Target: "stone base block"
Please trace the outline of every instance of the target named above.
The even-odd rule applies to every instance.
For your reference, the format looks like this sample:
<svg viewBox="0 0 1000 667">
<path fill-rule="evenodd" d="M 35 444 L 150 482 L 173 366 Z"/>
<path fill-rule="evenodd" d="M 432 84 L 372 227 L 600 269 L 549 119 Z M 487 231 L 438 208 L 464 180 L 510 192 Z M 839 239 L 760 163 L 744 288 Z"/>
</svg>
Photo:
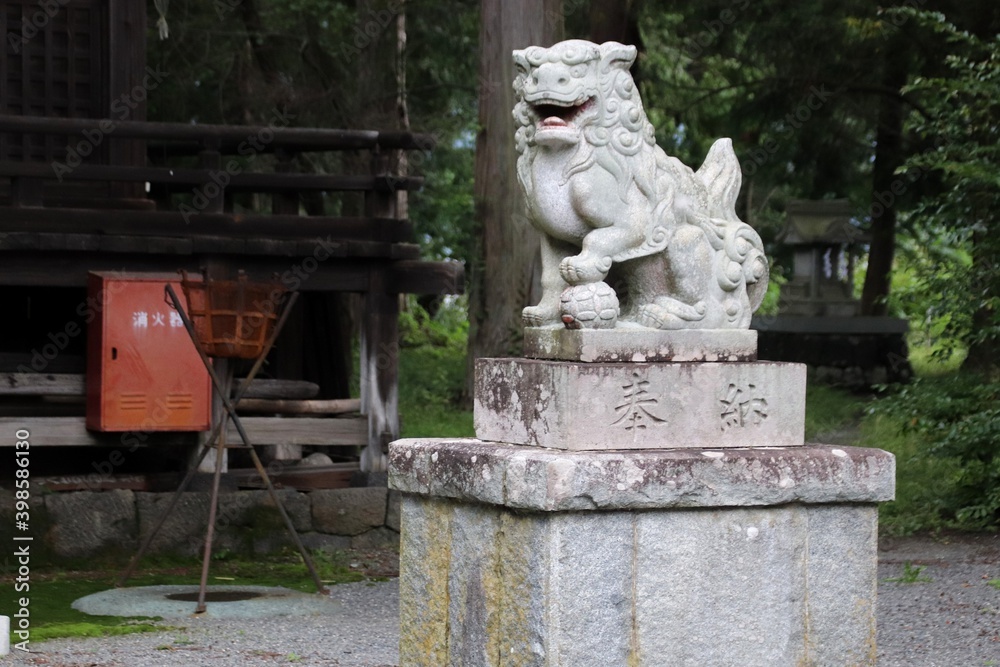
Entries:
<svg viewBox="0 0 1000 667">
<path fill-rule="evenodd" d="M 399 441 L 390 447 L 390 484 L 403 491 L 400 587 L 401 617 L 400 666 L 469 666 L 606 667 L 610 666 L 773 667 L 875 665 L 875 611 L 878 501 L 893 495 L 894 459 L 884 452 L 823 447 L 725 452 L 708 458 L 703 451 L 560 453 L 502 445 L 486 457 L 490 444 L 473 441 Z M 555 503 L 576 511 L 553 511 L 544 499 L 560 495 L 582 499 L 595 488 L 573 484 L 588 469 L 603 469 L 609 492 L 585 512 L 586 502 Z M 507 500 L 517 485 L 540 486 L 532 501 L 526 492 L 517 508 Z M 495 476 L 504 480 L 496 499 L 465 500 L 491 486 Z M 672 469 L 678 496 L 657 495 L 655 487 L 668 488 Z M 635 511 L 622 503 L 647 495 L 645 510 Z M 551 458 L 544 469 L 531 467 L 538 456 Z M 611 466 L 612 456 L 630 459 Z"/>
<path fill-rule="evenodd" d="M 614 329 L 571 330 L 559 325 L 546 327 L 527 327 L 524 332 L 524 355 L 529 358 L 589 362 L 693 362 L 754 361 L 757 357 L 757 331 L 744 329 L 660 331 L 637 326 L 633 328 L 624 326 Z"/>
<path fill-rule="evenodd" d="M 680 363 L 593 363 L 506 359 L 481 359 L 476 362 L 474 417 L 477 438 L 482 440 L 574 450 L 755 447 L 760 446 L 795 446 L 803 444 L 804 432 L 806 368 L 802 365 L 778 362 Z"/>
</svg>

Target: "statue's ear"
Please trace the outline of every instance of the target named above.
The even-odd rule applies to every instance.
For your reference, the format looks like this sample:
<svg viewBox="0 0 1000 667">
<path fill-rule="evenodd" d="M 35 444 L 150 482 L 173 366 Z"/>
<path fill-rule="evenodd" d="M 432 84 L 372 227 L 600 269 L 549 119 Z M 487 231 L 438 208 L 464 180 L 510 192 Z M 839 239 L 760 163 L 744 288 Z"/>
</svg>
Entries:
<svg viewBox="0 0 1000 667">
<path fill-rule="evenodd" d="M 526 74 L 530 68 L 526 55 L 526 50 L 514 50 L 512 55 L 517 74 Z"/>
<path fill-rule="evenodd" d="M 635 46 L 627 45 L 612 41 L 601 44 L 599 48 L 601 57 L 601 68 L 603 72 L 612 67 L 618 67 L 626 70 L 630 68 L 636 58 L 637 50 Z"/>
</svg>

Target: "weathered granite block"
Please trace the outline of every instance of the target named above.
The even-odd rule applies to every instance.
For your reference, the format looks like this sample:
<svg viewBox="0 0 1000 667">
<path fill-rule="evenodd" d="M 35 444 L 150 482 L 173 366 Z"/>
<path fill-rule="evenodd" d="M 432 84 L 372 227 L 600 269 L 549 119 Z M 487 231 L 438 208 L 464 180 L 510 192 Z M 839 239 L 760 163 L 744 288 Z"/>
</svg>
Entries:
<svg viewBox="0 0 1000 667">
<path fill-rule="evenodd" d="M 401 440 L 390 445 L 390 487 L 401 491 L 401 666 L 531 665 L 541 667 L 672 666 L 711 667 L 825 667 L 835 665 L 874 665 L 877 516 L 876 503 L 894 497 L 894 457 L 879 450 L 812 445 L 793 448 L 595 452 L 563 452 L 469 440 Z"/>
<path fill-rule="evenodd" d="M 801 447 L 712 450 L 652 450 L 569 452 L 483 442 L 475 439 L 405 439 L 394 442 L 390 448 L 390 487 L 400 491 L 480 503 L 500 504 L 516 509 L 548 511 L 764 506 L 792 503 L 860 503 L 888 501 L 895 496 L 895 459 L 890 453 L 875 449 L 810 445 Z"/>
<path fill-rule="evenodd" d="M 781 507 L 589 512 L 516 512 L 506 508 L 408 494 L 404 495 L 401 570 L 401 666 L 528 665 L 570 667 L 644 666 L 747 667 L 875 665 L 874 629 L 875 557 L 874 504 L 832 506 L 794 504 Z M 831 523 L 861 528 L 828 535 Z"/>
<path fill-rule="evenodd" d="M 561 324 L 544 327 L 527 327 L 524 331 L 524 356 L 529 358 L 589 362 L 702 362 L 753 361 L 757 360 L 757 331 L 745 329 L 688 330 L 660 330 L 622 325 L 615 329 L 568 329 Z"/>
<path fill-rule="evenodd" d="M 474 417 L 477 437 L 482 440 L 574 450 L 759 447 L 803 445 L 806 369 L 802 365 L 778 362 L 724 363 L 646 363 L 596 364 L 518 359 L 481 359 L 476 362 Z"/>
</svg>

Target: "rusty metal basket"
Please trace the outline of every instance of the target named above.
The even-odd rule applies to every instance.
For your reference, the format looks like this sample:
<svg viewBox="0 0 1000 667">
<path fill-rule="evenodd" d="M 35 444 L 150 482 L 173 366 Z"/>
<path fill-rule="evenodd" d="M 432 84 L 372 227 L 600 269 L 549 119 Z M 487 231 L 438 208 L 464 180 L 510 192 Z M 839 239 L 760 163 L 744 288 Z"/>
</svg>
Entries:
<svg viewBox="0 0 1000 667">
<path fill-rule="evenodd" d="M 249 282 L 246 275 L 241 272 L 236 281 L 221 281 L 204 278 L 190 279 L 183 271 L 181 286 L 187 302 L 187 310 L 200 344 L 209 356 L 227 358 L 253 359 L 260 356 L 277 320 L 281 303 L 288 291 L 279 283 L 257 283 Z"/>
</svg>

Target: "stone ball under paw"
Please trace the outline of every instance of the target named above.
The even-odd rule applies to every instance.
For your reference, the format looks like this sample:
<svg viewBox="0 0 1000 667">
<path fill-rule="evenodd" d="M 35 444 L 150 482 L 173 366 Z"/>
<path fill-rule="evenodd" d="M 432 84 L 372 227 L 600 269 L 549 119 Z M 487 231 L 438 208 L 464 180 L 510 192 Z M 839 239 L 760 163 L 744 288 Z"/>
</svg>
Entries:
<svg viewBox="0 0 1000 667">
<path fill-rule="evenodd" d="M 619 311 L 619 301 L 615 292 L 609 285 L 603 282 L 596 282 L 567 288 L 561 294 L 561 319 L 568 329 L 609 329 L 616 327 Z"/>
</svg>

